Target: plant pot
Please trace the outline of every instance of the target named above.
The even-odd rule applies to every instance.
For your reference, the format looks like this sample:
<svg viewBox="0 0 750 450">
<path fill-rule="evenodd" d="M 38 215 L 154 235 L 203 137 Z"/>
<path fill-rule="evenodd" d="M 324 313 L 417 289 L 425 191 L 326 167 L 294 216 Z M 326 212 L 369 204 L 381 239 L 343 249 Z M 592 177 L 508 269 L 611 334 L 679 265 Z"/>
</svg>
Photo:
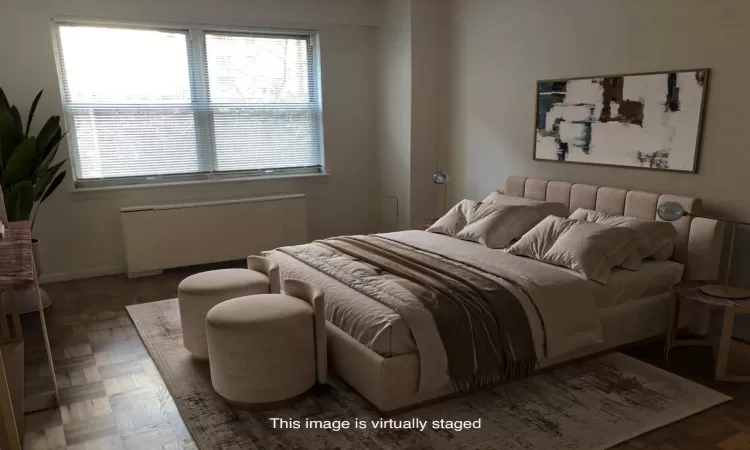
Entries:
<svg viewBox="0 0 750 450">
<path fill-rule="evenodd" d="M 24 314 L 34 312 L 38 310 L 36 294 L 33 285 L 30 284 L 22 288 L 15 289 L 15 297 L 18 307 L 19 314 Z M 41 272 L 41 268 L 38 262 L 40 260 L 38 254 L 40 242 L 36 239 L 32 239 L 32 247 L 37 275 L 37 278 Z M 45 309 L 51 306 L 51 301 L 47 293 L 40 287 L 40 293 L 43 306 Z M 3 293 L 3 306 L 6 314 L 11 314 L 10 303 L 7 291 Z"/>
</svg>

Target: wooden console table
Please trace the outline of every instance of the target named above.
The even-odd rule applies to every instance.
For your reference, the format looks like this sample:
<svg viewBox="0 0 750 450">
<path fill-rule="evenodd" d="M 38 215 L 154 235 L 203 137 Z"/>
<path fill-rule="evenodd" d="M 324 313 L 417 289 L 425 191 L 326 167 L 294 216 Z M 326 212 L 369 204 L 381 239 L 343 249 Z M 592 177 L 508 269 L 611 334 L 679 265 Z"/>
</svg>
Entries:
<svg viewBox="0 0 750 450">
<path fill-rule="evenodd" d="M 4 311 L 3 301 L 0 301 L 0 407 L 7 445 L 10 450 L 20 450 L 22 434 L 24 413 L 59 405 L 59 395 L 40 292 L 33 258 L 31 232 L 31 224 L 27 222 L 10 222 L 6 228 L 5 235 L 0 241 L 0 289 L 7 291 L 10 311 Z M 53 390 L 50 394 L 24 398 L 23 367 L 23 334 L 15 296 L 15 288 L 29 286 L 35 291 L 39 312 L 44 343 L 47 355 Z M 13 364 L 5 364 L 4 355 L 15 355 Z M 9 324 L 7 314 L 12 316 Z"/>
</svg>

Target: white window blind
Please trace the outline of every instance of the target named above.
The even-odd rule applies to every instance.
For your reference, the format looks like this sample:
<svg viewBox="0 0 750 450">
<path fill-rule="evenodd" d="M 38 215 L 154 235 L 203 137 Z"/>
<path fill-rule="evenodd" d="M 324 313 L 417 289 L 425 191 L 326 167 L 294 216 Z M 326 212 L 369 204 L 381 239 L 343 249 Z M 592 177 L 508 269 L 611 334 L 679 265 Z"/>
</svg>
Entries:
<svg viewBox="0 0 750 450">
<path fill-rule="evenodd" d="M 313 173 L 322 171 L 321 107 L 319 97 L 314 34 L 307 32 L 226 32 L 195 28 L 177 29 L 142 29 L 60 23 L 58 27 L 58 57 L 68 133 L 77 185 L 83 186 L 202 179 L 220 176 L 244 176 L 278 174 Z"/>
</svg>

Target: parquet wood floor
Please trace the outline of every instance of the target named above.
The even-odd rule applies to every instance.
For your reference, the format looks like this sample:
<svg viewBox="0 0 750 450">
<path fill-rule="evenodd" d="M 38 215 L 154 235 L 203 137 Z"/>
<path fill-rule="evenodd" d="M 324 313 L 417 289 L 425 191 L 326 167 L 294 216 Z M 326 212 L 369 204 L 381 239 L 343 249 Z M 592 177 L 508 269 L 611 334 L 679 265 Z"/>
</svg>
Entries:
<svg viewBox="0 0 750 450">
<path fill-rule="evenodd" d="M 176 297 L 178 282 L 199 269 L 171 271 L 159 276 L 130 280 L 122 275 L 48 284 L 44 286 L 55 304 L 46 311 L 62 404 L 59 408 L 26 415 L 25 450 L 57 450 L 192 449 L 196 448 L 156 368 L 150 358 L 125 310 L 126 305 Z M 711 380 L 711 354 L 698 348 L 675 348 L 669 363 L 665 363 L 661 354 L 662 342 L 656 342 L 626 351 L 630 355 L 694 380 L 732 396 L 735 400 L 642 436 L 616 447 L 623 450 L 643 449 L 750 450 L 750 384 L 717 383 Z M 38 315 L 24 315 L 26 342 L 27 390 L 42 391 L 48 386 L 43 348 L 39 336 Z M 732 358 L 750 368 L 750 352 L 745 344 L 737 344 Z"/>
</svg>

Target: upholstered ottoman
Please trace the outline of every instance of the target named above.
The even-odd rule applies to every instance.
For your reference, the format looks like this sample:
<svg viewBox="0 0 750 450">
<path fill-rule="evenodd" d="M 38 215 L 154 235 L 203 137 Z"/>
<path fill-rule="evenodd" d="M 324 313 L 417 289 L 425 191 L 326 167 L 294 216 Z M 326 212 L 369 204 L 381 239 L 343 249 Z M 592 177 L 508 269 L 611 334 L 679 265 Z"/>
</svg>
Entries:
<svg viewBox="0 0 750 450">
<path fill-rule="evenodd" d="M 309 389 L 316 382 L 325 383 L 327 375 L 324 304 L 322 291 L 298 280 L 287 280 L 284 284 L 285 294 L 271 294 L 247 296 L 226 301 L 212 308 L 207 315 L 206 322 L 211 378 L 214 389 L 230 404 L 256 409 L 273 407 L 291 401 Z"/>
<path fill-rule="evenodd" d="M 205 324 L 206 316 L 210 309 L 222 302 L 233 298 L 256 294 L 262 294 L 272 292 L 279 292 L 279 279 L 278 266 L 266 258 L 251 256 L 248 260 L 248 269 L 226 269 L 203 272 L 188 277 L 179 284 L 178 291 L 178 297 L 184 344 L 194 358 L 201 360 L 208 360 L 208 351 L 206 339 Z"/>
</svg>

